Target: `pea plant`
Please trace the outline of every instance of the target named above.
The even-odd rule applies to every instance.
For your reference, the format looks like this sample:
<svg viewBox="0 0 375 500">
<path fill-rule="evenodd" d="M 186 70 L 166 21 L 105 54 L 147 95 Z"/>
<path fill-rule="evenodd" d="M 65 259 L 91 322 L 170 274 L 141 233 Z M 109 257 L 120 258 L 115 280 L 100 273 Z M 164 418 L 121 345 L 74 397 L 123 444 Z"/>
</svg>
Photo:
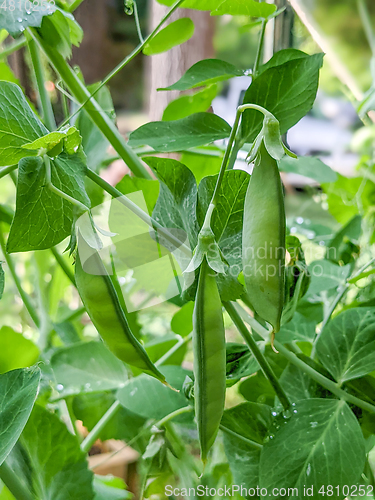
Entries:
<svg viewBox="0 0 375 500">
<path fill-rule="evenodd" d="M 140 43 L 102 82 L 87 86 L 79 69 L 69 64 L 73 44 L 78 47 L 84 35 L 73 14 L 82 1 L 3 1 L 0 10 L 0 38 L 13 37 L 0 54 L 1 60 L 25 46 L 38 100 L 34 106 L 5 62 L 0 64 L 0 238 L 3 260 L 0 270 L 1 313 L 0 352 L 0 500 L 125 499 L 132 495 L 121 479 L 98 474 L 88 460 L 106 440 L 116 439 L 139 454 L 135 495 L 140 498 L 259 497 L 374 497 L 375 395 L 374 178 L 374 144 L 370 92 L 359 106 L 367 137 L 356 175 L 350 179 L 336 173 L 316 157 L 298 157 L 286 147 L 286 133 L 312 109 L 317 93 L 323 53 L 310 55 L 292 48 L 279 51 L 264 62 L 263 47 L 267 25 L 281 13 L 274 4 L 252 0 L 162 0 L 170 9 L 153 32 L 143 38 L 135 0 L 124 0 L 125 13 L 134 16 Z M 240 68 L 219 59 L 200 60 L 161 93 L 176 90 L 186 93 L 169 104 L 162 121 L 147 123 L 124 138 L 119 132 L 107 83 L 141 53 L 151 57 L 186 41 L 195 29 L 189 17 L 170 22 L 169 17 L 181 6 L 244 19 L 244 30 L 259 30 L 259 41 L 252 68 Z M 238 104 L 233 125 L 207 110 L 226 81 L 249 74 L 249 87 Z M 291 209 L 280 172 L 293 172 L 313 179 L 318 186 L 297 211 Z M 99 174 L 115 159 L 123 159 L 130 172 L 114 187 Z M 46 71 L 55 82 L 55 93 L 47 92 Z M 239 169 L 237 157 L 246 158 Z"/>
</svg>

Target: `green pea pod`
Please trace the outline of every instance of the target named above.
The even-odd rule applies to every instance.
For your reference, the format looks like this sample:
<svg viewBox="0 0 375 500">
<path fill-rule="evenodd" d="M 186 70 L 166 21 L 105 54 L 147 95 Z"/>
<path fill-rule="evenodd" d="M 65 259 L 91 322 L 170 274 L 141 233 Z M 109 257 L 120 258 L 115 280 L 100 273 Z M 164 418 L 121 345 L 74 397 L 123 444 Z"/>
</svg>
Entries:
<svg viewBox="0 0 375 500">
<path fill-rule="evenodd" d="M 247 292 L 255 311 L 259 316 L 272 325 L 274 333 L 279 331 L 282 312 L 284 303 L 285 285 L 285 242 L 286 226 L 283 190 L 277 163 L 270 155 L 262 141 L 247 191 L 244 208 L 244 213 L 242 253 L 244 278 Z"/>
<path fill-rule="evenodd" d="M 151 361 L 143 347 L 130 330 L 127 320 L 112 282 L 97 251 L 91 250 L 90 265 L 95 270 L 95 274 L 89 274 L 83 269 L 78 250 L 75 267 L 75 279 L 78 291 L 84 305 L 94 325 L 111 352 L 122 361 L 143 371 L 166 384 L 165 378 Z M 79 248 L 88 247 L 81 236 L 79 242 Z"/>
<path fill-rule="evenodd" d="M 216 438 L 224 408 L 226 384 L 226 364 L 225 333 L 221 302 L 214 274 L 210 269 L 205 257 L 200 269 L 200 273 L 193 316 L 193 341 L 195 386 L 194 384 L 195 409 L 202 459 L 206 463 L 208 453 Z"/>
</svg>

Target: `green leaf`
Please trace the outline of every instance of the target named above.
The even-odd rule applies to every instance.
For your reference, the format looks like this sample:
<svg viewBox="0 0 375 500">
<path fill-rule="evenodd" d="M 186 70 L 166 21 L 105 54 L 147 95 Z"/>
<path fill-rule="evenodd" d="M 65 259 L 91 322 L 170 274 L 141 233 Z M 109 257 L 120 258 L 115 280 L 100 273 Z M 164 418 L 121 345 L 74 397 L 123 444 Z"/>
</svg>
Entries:
<svg viewBox="0 0 375 500">
<path fill-rule="evenodd" d="M 271 423 L 271 417 L 270 408 L 264 405 L 260 405 L 253 403 L 243 403 L 229 410 L 225 410 L 222 420 L 222 425 L 229 430 L 223 432 L 224 446 L 225 451 L 233 477 L 234 484 L 245 487 L 247 490 L 258 487 L 259 482 L 259 473 L 260 449 L 253 445 L 251 441 L 262 443 Z"/>
<path fill-rule="evenodd" d="M 241 378 L 250 376 L 259 369 L 259 365 L 246 345 L 233 343 L 226 343 L 226 372 L 227 386 L 231 386 L 240 380 Z"/>
<path fill-rule="evenodd" d="M 274 407 L 275 393 L 271 385 L 264 375 L 259 371 L 255 375 L 251 376 L 240 383 L 239 387 L 239 391 L 242 396 L 247 400 L 253 402 L 261 404 L 265 404 L 269 406 Z"/>
<path fill-rule="evenodd" d="M 90 431 L 94 428 L 97 423 L 116 400 L 114 394 L 109 392 L 102 392 L 104 393 L 84 394 L 74 397 L 73 402 L 73 411 L 76 418 L 82 421 L 84 426 Z M 146 420 L 142 417 L 134 413 L 123 407 L 121 407 L 106 425 L 101 430 L 99 437 L 102 441 L 113 439 L 129 441 L 138 435 Z M 133 447 L 136 445 L 133 443 Z"/>
<path fill-rule="evenodd" d="M 347 256 L 351 253 L 352 245 L 358 245 L 360 236 L 362 231 L 362 218 L 360 215 L 356 215 L 343 227 L 335 234 L 331 241 L 327 244 L 327 248 L 325 258 L 337 263 L 343 260 L 345 264 L 349 263 Z"/>
<path fill-rule="evenodd" d="M 288 422 L 281 426 L 272 439 L 264 445 L 261 453 L 260 470 L 260 488 L 267 488 L 269 492 L 274 488 L 298 488 L 298 493 L 293 493 L 293 498 L 304 499 L 304 489 L 313 486 L 314 490 L 314 498 L 318 496 L 319 489 L 323 486 L 332 485 L 340 487 L 341 492 L 344 485 L 353 485 L 360 479 L 365 462 L 365 442 L 357 419 L 344 401 L 336 400 L 311 399 L 299 402 L 294 408 L 294 412 Z M 343 498 L 342 494 L 337 496 L 335 488 L 333 498 Z M 275 499 L 284 497 L 274 495 Z"/>
<path fill-rule="evenodd" d="M 212 101 L 216 96 L 219 88 L 215 85 L 212 85 L 192 95 L 184 95 L 170 102 L 164 111 L 162 119 L 164 121 L 178 120 L 186 117 L 194 113 L 203 112 L 207 111 L 210 108 Z"/>
<path fill-rule="evenodd" d="M 59 131 L 55 131 L 48 134 L 35 140 L 35 141 L 22 145 L 22 148 L 33 151 L 37 151 L 42 148 L 46 149 L 48 152 L 54 148 L 59 144 L 63 142 L 66 150 L 68 154 L 73 154 L 78 151 L 78 149 L 81 143 L 81 138 L 78 131 L 75 127 L 68 127 L 67 129 Z"/>
<path fill-rule="evenodd" d="M 165 52 L 176 46 L 185 42 L 191 38 L 194 32 L 194 23 L 190 18 L 184 17 L 172 22 L 160 31 L 144 46 L 143 51 L 144 54 L 149 56 Z"/>
<path fill-rule="evenodd" d="M 5 284 L 5 274 L 2 265 L 1 261 L 0 263 L 0 299 L 2 298 L 4 290 Z"/>
<path fill-rule="evenodd" d="M 242 241 L 242 231 L 244 202 L 248 185 L 251 177 L 245 172 L 238 170 L 230 170 L 225 172 L 215 211 L 213 213 L 211 221 L 211 227 L 215 235 L 216 240 L 223 252 L 225 258 L 230 265 L 241 265 L 242 259 L 241 255 Z M 198 199 L 197 212 L 198 222 L 202 225 L 216 185 L 217 176 L 203 178 L 198 189 Z"/>
<path fill-rule="evenodd" d="M 149 157 L 144 160 L 155 172 L 161 183 L 159 197 L 153 212 L 153 217 L 166 228 L 178 228 L 184 230 L 188 236 L 191 248 L 195 247 L 197 241 L 198 227 L 196 217 L 197 187 L 194 177 L 190 170 L 184 165 L 176 160 L 154 157 Z"/>
<path fill-rule="evenodd" d="M 161 419 L 170 413 L 182 407 L 188 406 L 188 402 L 183 395 L 182 388 L 185 379 L 187 375 L 191 376 L 191 372 L 176 366 L 161 367 L 161 371 L 166 377 L 169 384 L 181 392 L 176 392 L 167 387 L 157 380 L 144 375 L 128 380 L 123 388 L 117 391 L 117 398 L 125 408 L 145 418 Z"/>
<path fill-rule="evenodd" d="M 244 202 L 250 177 L 247 173 L 239 170 L 230 170 L 225 172 L 215 211 L 214 211 L 211 222 L 211 227 L 213 231 L 217 242 L 224 256 L 230 267 L 226 275 L 219 275 L 217 278 L 220 295 L 222 299 L 226 301 L 237 299 L 243 292 L 243 286 L 236 280 L 242 269 L 242 230 Z M 203 178 L 199 185 L 198 192 L 198 199 L 197 212 L 198 222 L 202 225 L 207 210 L 213 194 L 217 178 L 217 176 Z"/>
<path fill-rule="evenodd" d="M 277 334 L 277 340 L 282 343 L 290 343 L 295 341 L 302 342 L 312 342 L 315 337 L 315 322 L 309 321 L 305 318 L 299 313 L 295 313 L 295 314 L 292 320 L 286 324 L 282 326 L 280 330 Z"/>
<path fill-rule="evenodd" d="M 309 55 L 304 52 L 296 49 L 290 48 L 288 49 L 284 49 L 279 51 L 275 53 L 271 59 L 266 63 L 260 66 L 259 70 L 258 75 L 262 73 L 268 69 L 273 67 L 280 66 L 285 63 L 292 60 L 303 58 Z"/>
<path fill-rule="evenodd" d="M 280 123 L 281 134 L 285 133 L 310 111 L 315 99 L 318 87 L 319 77 L 319 71 L 323 62 L 323 53 L 288 61 L 280 66 L 272 67 L 265 71 L 254 80 L 245 94 L 243 104 L 250 103 L 262 106 L 272 113 Z M 243 114 L 241 130 L 242 140 L 246 142 L 253 142 L 262 127 L 263 115 L 256 110 L 246 110 Z"/>
<path fill-rule="evenodd" d="M 250 402 L 246 402 L 224 411 L 221 423 L 225 428 L 230 430 L 240 436 L 242 436 L 249 440 L 262 444 L 272 423 L 271 410 L 269 406 Z"/>
<path fill-rule="evenodd" d="M 16 252 L 46 249 L 58 244 L 71 233 L 73 218 L 73 205 L 50 190 L 46 185 L 44 161 L 39 157 L 29 157 L 21 160 L 19 164 L 16 205 L 16 213 L 10 231 L 7 247 L 9 253 Z M 90 202 L 85 191 L 84 179 L 86 167 L 80 154 L 71 156 L 64 153 L 51 161 L 52 179 L 53 185 L 88 206 Z"/>
<path fill-rule="evenodd" d="M 1 60 L 0 65 L 0 80 L 5 81 L 11 82 L 19 86 L 21 86 L 19 81 L 16 77 L 11 69 L 7 63 Z"/>
<path fill-rule="evenodd" d="M 83 32 L 80 26 L 76 22 L 71 14 L 65 11 L 58 9 L 56 9 L 52 16 L 48 16 L 43 19 L 42 25 L 39 30 L 39 34 L 42 39 L 53 46 L 64 58 L 70 58 L 72 54 L 72 44 L 78 46 L 82 40 L 83 36 Z"/>
<path fill-rule="evenodd" d="M 159 195 L 160 186 L 158 180 L 150 180 L 136 177 L 132 177 L 129 175 L 125 175 L 122 179 L 115 187 L 122 193 L 126 195 L 130 194 L 135 192 L 142 191 L 149 214 L 153 212 L 155 206 Z"/>
<path fill-rule="evenodd" d="M 26 339 L 21 333 L 18 333 L 8 326 L 3 326 L 0 330 L 0 373 L 4 373 L 12 370 L 29 367 L 35 363 L 39 356 L 39 350 L 35 344 L 30 340 Z"/>
<path fill-rule="evenodd" d="M 369 179 L 361 177 L 354 177 L 348 178 L 338 174 L 337 182 L 322 186 L 323 190 L 328 196 L 327 200 L 330 213 L 334 216 L 336 220 L 342 224 L 346 224 L 356 215 L 364 213 L 374 204 L 375 188 L 375 184 Z"/>
<path fill-rule="evenodd" d="M 134 496 L 130 492 L 125 490 L 126 486 L 123 480 L 117 477 L 109 476 L 99 476 L 95 475 L 93 484 L 95 492 L 95 500 L 123 500 L 130 499 Z"/>
<path fill-rule="evenodd" d="M 194 302 L 188 302 L 178 311 L 173 315 L 171 322 L 171 327 L 172 331 L 184 337 L 190 334 L 193 330 L 192 316 L 194 308 Z"/>
<path fill-rule="evenodd" d="M 225 0 L 216 10 L 211 13 L 211 15 L 239 15 L 246 16 L 267 18 L 275 12 L 277 8 L 276 5 L 265 3 L 267 2 L 260 2 L 253 0 Z"/>
<path fill-rule="evenodd" d="M 28 419 L 37 396 L 40 378 L 40 370 L 33 368 L 16 370 L 0 375 L 0 465 L 2 464 L 16 443 Z"/>
<path fill-rule="evenodd" d="M 69 433 L 65 424 L 61 422 L 57 415 L 51 413 L 36 404 L 22 435 L 22 441 L 30 460 L 33 484 L 37 497 L 56 500 L 83 500 L 94 500 L 92 485 L 93 473 L 89 471 L 85 455 L 80 449 L 79 443 L 76 437 Z"/>
<path fill-rule="evenodd" d="M 319 159 L 314 157 L 299 157 L 298 159 L 294 159 L 288 156 L 286 156 L 280 160 L 279 165 L 280 171 L 298 174 L 314 180 L 321 184 L 324 183 L 335 182 L 337 178 L 337 174 L 328 166 Z"/>
<path fill-rule="evenodd" d="M 222 161 L 222 154 L 217 155 L 213 154 L 203 154 L 183 153 L 181 157 L 181 162 L 187 166 L 193 173 L 195 178 L 198 185 L 204 177 L 213 175 L 218 174 L 220 169 Z"/>
<path fill-rule="evenodd" d="M 40 4 L 25 1 L 15 5 L 15 10 L 11 10 L 9 2 L 5 2 L 5 8 L 1 8 L 0 13 L 0 29 L 6 29 L 11 36 L 16 37 L 25 31 L 26 28 L 31 27 L 40 27 L 44 17 L 56 11 L 57 7 L 54 2 L 45 2 L 45 8 L 43 11 Z"/>
<path fill-rule="evenodd" d="M 311 282 L 307 294 L 309 296 L 320 293 L 320 292 L 333 289 L 345 283 L 351 272 L 351 265 L 339 266 L 327 260 L 319 260 L 311 263 L 308 267 L 309 272 L 311 276 Z"/>
<path fill-rule="evenodd" d="M 203 86 L 207 86 L 221 81 L 225 81 L 234 77 L 245 75 L 245 71 L 237 69 L 235 66 L 225 61 L 217 59 L 206 59 L 198 62 L 191 66 L 181 78 L 175 83 L 165 88 L 160 88 L 157 90 L 176 90 L 183 91 Z"/>
<path fill-rule="evenodd" d="M 142 126 L 130 134 L 129 141 L 129 146 L 134 147 L 147 145 L 160 152 L 167 152 L 178 151 L 208 144 L 216 140 L 227 138 L 230 134 L 231 128 L 226 121 L 214 114 L 210 113 L 197 113 L 182 119 L 169 122 L 151 122 Z"/>
<path fill-rule="evenodd" d="M 316 394 L 317 384 L 303 371 L 294 365 L 288 363 L 288 365 L 283 372 L 279 380 L 288 397 L 292 403 L 296 403 L 301 400 L 313 398 Z M 281 411 L 282 407 L 280 402 L 277 406 Z"/>
<path fill-rule="evenodd" d="M 18 163 L 22 158 L 36 154 L 36 152 L 29 152 L 22 148 L 23 145 L 37 139 L 41 136 L 48 134 L 48 131 L 33 112 L 28 104 L 24 95 L 18 86 L 10 82 L 0 81 L 0 98 L 2 105 L 0 108 L 0 166 L 6 166 Z"/>
<path fill-rule="evenodd" d="M 55 377 L 60 398 L 83 393 L 98 392 L 122 387 L 128 378 L 128 374 L 125 365 L 112 354 L 105 346 L 102 342 L 91 341 L 93 342 L 84 342 L 60 349 L 51 357 L 51 364 Z"/>
<path fill-rule="evenodd" d="M 320 361 L 323 365 L 334 377 L 340 385 L 345 381 L 361 377 L 375 370 L 375 308 L 354 308 L 343 312 L 330 321 L 324 329 L 317 343 L 317 353 Z"/>
</svg>

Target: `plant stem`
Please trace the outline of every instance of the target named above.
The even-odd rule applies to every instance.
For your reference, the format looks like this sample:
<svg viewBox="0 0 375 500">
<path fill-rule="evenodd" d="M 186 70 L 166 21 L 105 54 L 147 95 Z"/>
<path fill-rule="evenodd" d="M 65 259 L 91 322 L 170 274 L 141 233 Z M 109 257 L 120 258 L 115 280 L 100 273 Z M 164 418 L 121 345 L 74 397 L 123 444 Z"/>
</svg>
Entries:
<svg viewBox="0 0 375 500">
<path fill-rule="evenodd" d="M 120 410 L 121 406 L 120 402 L 117 399 L 101 418 L 94 427 L 81 444 L 81 449 L 84 453 L 88 453 L 94 443 L 95 443 L 103 429 L 108 423 L 117 413 Z"/>
<path fill-rule="evenodd" d="M 83 1 L 84 0 L 74 0 L 70 5 L 68 9 L 69 12 L 71 13 L 75 11 Z"/>
<path fill-rule="evenodd" d="M 230 158 L 233 145 L 235 141 L 242 113 L 246 110 L 251 109 L 259 111 L 265 116 L 273 116 L 271 113 L 261 106 L 254 104 L 246 104 L 238 106 L 235 119 L 228 142 L 228 143 L 223 159 L 218 178 L 216 184 L 213 196 L 211 202 L 216 207 L 221 186 L 224 176 L 229 158 Z"/>
<path fill-rule="evenodd" d="M 0 170 L 0 179 L 9 174 L 18 168 L 18 164 L 14 165 L 13 165 L 5 167 L 1 169 Z"/>
<path fill-rule="evenodd" d="M 309 375 L 314 380 L 341 399 L 353 404 L 371 413 L 375 413 L 375 406 L 360 399 L 348 393 L 342 389 L 337 384 L 315 370 L 304 362 L 282 344 L 275 340 L 274 345 L 279 352 L 295 366 L 299 368 Z"/>
<path fill-rule="evenodd" d="M 69 267 L 62 255 L 59 252 L 56 247 L 51 247 L 51 251 L 55 258 L 57 262 L 58 263 L 65 274 L 74 286 L 75 286 L 75 280 L 74 275 L 72 271 Z"/>
<path fill-rule="evenodd" d="M 118 199 L 118 201 L 124 205 L 148 225 L 152 228 L 158 230 L 158 234 L 174 245 L 177 248 L 183 251 L 190 258 L 192 253 L 190 248 L 172 235 L 172 234 L 154 219 L 141 209 L 133 202 L 117 189 L 108 183 L 92 170 L 88 168 L 86 171 L 86 175 L 99 186 L 113 197 Z"/>
<path fill-rule="evenodd" d="M 23 289 L 19 278 L 16 271 L 14 263 L 11 257 L 6 250 L 6 246 L 1 223 L 0 226 L 0 245 L 5 259 L 18 291 L 27 310 L 31 318 L 37 327 L 39 328 L 40 322 L 38 315 L 35 308 L 32 303 L 29 297 Z"/>
<path fill-rule="evenodd" d="M 253 79 L 257 76 L 263 51 L 263 49 L 265 34 L 267 23 L 267 19 L 262 19 L 261 31 L 258 46 L 256 57 L 253 69 Z"/>
<path fill-rule="evenodd" d="M 0 478 L 1 480 L 15 498 L 17 500 L 35 500 L 35 496 L 31 494 L 22 483 L 20 479 L 17 475 L 5 461 L 0 467 Z"/>
<path fill-rule="evenodd" d="M 135 0 L 133 4 L 134 11 L 134 15 L 137 32 L 140 42 L 143 46 L 144 43 L 144 40 L 141 29 L 139 17 L 137 4 Z"/>
<path fill-rule="evenodd" d="M 150 179 L 151 176 L 139 158 L 128 145 L 116 126 L 107 114 L 92 96 L 89 91 L 61 54 L 56 51 L 52 46 L 40 37 L 33 30 L 33 36 L 36 38 L 46 54 L 50 62 L 62 79 L 69 90 L 78 102 L 88 104 L 85 109 L 93 122 L 108 140 L 119 155 L 124 161 L 132 172 L 139 177 Z"/>
<path fill-rule="evenodd" d="M 375 52 L 375 37 L 372 26 L 371 21 L 371 17 L 370 17 L 366 2 L 365 0 L 357 0 L 358 9 L 363 27 L 370 47 L 374 56 Z"/>
<path fill-rule="evenodd" d="M 274 344 L 275 348 L 292 364 L 306 373 L 314 380 L 341 399 L 342 399 L 372 413 L 375 413 L 375 406 L 360 399 L 348 393 L 339 387 L 337 383 L 334 382 L 318 372 L 303 361 L 290 351 L 282 344 L 275 339 Z M 251 327 L 262 337 L 268 339 L 270 332 L 261 325 L 244 310 L 238 303 L 232 305 Z"/>
<path fill-rule="evenodd" d="M 27 45 L 27 41 L 25 37 L 23 36 L 16 41 L 8 46 L 2 51 L 0 53 L 0 60 L 6 58 L 16 51 L 23 47 Z"/>
<path fill-rule="evenodd" d="M 354 274 L 347 280 L 348 283 L 352 284 L 354 283 L 360 279 L 362 279 L 362 273 L 375 262 L 375 257 L 368 262 L 364 265 Z"/>
<path fill-rule="evenodd" d="M 286 411 L 291 405 L 288 397 L 268 362 L 259 348 L 252 335 L 249 331 L 232 303 L 228 302 L 223 302 L 224 306 L 239 332 L 245 341 L 250 350 L 258 362 L 264 374 L 271 384 L 280 402 Z"/>
<path fill-rule="evenodd" d="M 192 331 L 190 334 L 183 338 L 178 342 L 166 353 L 155 363 L 155 366 L 160 366 L 162 365 L 174 354 L 183 346 L 189 342 L 192 338 Z"/>
<path fill-rule="evenodd" d="M 51 131 L 56 129 L 56 124 L 50 98 L 47 90 L 45 86 L 45 82 L 44 73 L 40 56 L 39 48 L 34 40 L 31 36 L 28 42 L 28 46 L 34 71 L 35 77 L 36 82 L 38 90 L 38 98 L 41 112 L 43 120 L 47 128 Z"/>
<path fill-rule="evenodd" d="M 184 407 L 176 410 L 172 412 L 160 420 L 155 424 L 155 427 L 160 428 L 164 426 L 173 419 L 178 416 L 183 414 L 188 413 L 194 410 L 194 407 L 189 405 L 189 406 Z"/>
</svg>

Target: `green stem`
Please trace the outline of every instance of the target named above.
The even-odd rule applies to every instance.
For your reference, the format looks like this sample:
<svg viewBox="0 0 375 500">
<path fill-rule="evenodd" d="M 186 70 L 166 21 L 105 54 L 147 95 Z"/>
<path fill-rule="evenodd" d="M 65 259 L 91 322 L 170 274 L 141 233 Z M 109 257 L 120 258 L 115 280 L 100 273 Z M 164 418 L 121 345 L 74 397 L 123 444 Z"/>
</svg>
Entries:
<svg viewBox="0 0 375 500">
<path fill-rule="evenodd" d="M 371 266 L 375 261 L 375 257 L 368 262 L 364 265 L 354 274 L 349 278 L 348 278 L 347 282 L 351 284 L 354 283 L 360 279 L 362 279 L 362 276 L 361 276 L 367 268 Z"/>
<path fill-rule="evenodd" d="M 34 252 L 34 259 L 37 277 L 36 292 L 38 302 L 39 316 L 39 332 L 38 345 L 41 352 L 43 352 L 47 347 L 48 343 L 48 339 L 52 330 L 52 323 L 49 316 L 49 300 L 45 278 L 45 270 L 44 266 L 45 256 L 42 252 Z"/>
<path fill-rule="evenodd" d="M 56 129 L 56 124 L 55 120 L 52 106 L 50 98 L 47 90 L 45 86 L 45 81 L 43 68 L 40 56 L 39 48 L 36 43 L 34 39 L 30 37 L 28 44 L 30 54 L 35 76 L 35 78 L 38 90 L 38 98 L 41 112 L 43 120 L 47 128 L 51 131 Z"/>
<path fill-rule="evenodd" d="M 27 45 L 27 41 L 25 37 L 22 36 L 16 41 L 8 46 L 4 50 L 0 52 L 0 60 L 1 60 L 8 57 L 13 53 L 23 47 Z"/>
<path fill-rule="evenodd" d="M 139 17 L 137 4 L 135 0 L 134 3 L 134 15 L 137 32 L 140 42 L 143 46 L 144 43 L 144 40 L 141 29 Z"/>
<path fill-rule="evenodd" d="M 241 144 L 240 141 L 236 140 L 235 141 L 228 163 L 227 170 L 232 170 L 234 167 L 235 163 L 237 159 L 238 153 L 239 152 L 241 148 Z"/>
<path fill-rule="evenodd" d="M 253 69 L 253 79 L 257 76 L 263 51 L 263 49 L 265 34 L 267 23 L 267 19 L 262 19 L 262 23 L 260 36 L 258 46 L 256 57 Z"/>
<path fill-rule="evenodd" d="M 75 11 L 83 1 L 84 0 L 74 0 L 70 5 L 68 9 L 69 12 L 71 13 Z"/>
<path fill-rule="evenodd" d="M 23 289 L 19 278 L 16 271 L 14 263 L 12 259 L 6 250 L 6 246 L 1 223 L 0 226 L 0 245 L 5 259 L 18 291 L 27 310 L 31 318 L 37 327 L 39 328 L 40 322 L 38 315 L 35 308 L 32 303 L 29 297 Z"/>
<path fill-rule="evenodd" d="M 292 405 L 288 397 L 268 362 L 260 350 L 252 335 L 249 331 L 232 303 L 228 302 L 223 302 L 224 306 L 239 332 L 245 341 L 250 350 L 258 362 L 264 374 L 271 384 L 280 402 L 286 411 Z"/>
<path fill-rule="evenodd" d="M 261 112 L 264 116 L 273 117 L 271 113 L 261 106 L 254 104 L 246 104 L 240 105 L 237 109 L 235 121 L 233 125 L 226 150 L 223 159 L 218 178 L 216 184 L 213 196 L 211 202 L 216 207 L 221 186 L 224 176 L 234 143 L 236 138 L 241 116 L 244 111 L 250 109 L 256 110 Z"/>
<path fill-rule="evenodd" d="M 183 338 L 178 342 L 166 353 L 155 363 L 156 366 L 160 366 L 164 364 L 173 355 L 181 348 L 186 344 L 192 339 L 192 331 L 190 334 Z"/>
<path fill-rule="evenodd" d="M 339 385 L 318 372 L 303 361 L 290 351 L 282 344 L 275 339 L 274 344 L 275 348 L 292 364 L 306 373 L 314 380 L 322 386 L 338 397 L 363 409 L 372 413 L 375 413 L 375 406 L 360 399 L 348 393 L 340 388 Z M 262 337 L 266 339 L 269 338 L 270 332 L 261 325 L 253 318 L 238 304 L 233 304 L 233 306 L 251 327 Z"/>
<path fill-rule="evenodd" d="M 74 274 L 71 269 L 66 262 L 64 258 L 58 251 L 56 247 L 51 247 L 51 251 L 55 258 L 57 262 L 58 263 L 65 274 L 74 286 L 75 286 L 75 279 Z"/>
<path fill-rule="evenodd" d="M 370 47 L 374 56 L 375 53 L 375 37 L 372 26 L 371 22 L 371 18 L 365 0 L 357 0 L 358 9 L 363 27 Z"/>
<path fill-rule="evenodd" d="M 95 443 L 103 429 L 108 423 L 117 413 L 120 410 L 121 406 L 120 402 L 116 400 L 112 405 L 101 418 L 97 423 L 92 430 L 83 441 L 81 444 L 81 449 L 84 453 L 88 453 L 94 443 Z"/>
<path fill-rule="evenodd" d="M 5 167 L 1 169 L 0 170 L 0 179 L 9 174 L 18 168 L 18 164 L 14 165 L 13 165 Z"/>
<path fill-rule="evenodd" d="M 74 97 L 80 103 L 87 103 L 88 105 L 85 104 L 85 109 L 93 122 L 108 140 L 119 155 L 124 161 L 132 172 L 139 177 L 150 179 L 151 176 L 138 157 L 128 145 L 116 126 L 108 115 L 91 95 L 89 91 L 61 54 L 54 49 L 51 45 L 40 37 L 33 30 L 33 36 L 36 37 L 40 45 L 46 54 L 50 62 L 62 79 L 67 87 Z"/>
<path fill-rule="evenodd" d="M 180 5 L 184 0 L 178 0 L 165 15 L 161 20 L 154 30 L 150 33 L 143 42 L 139 45 L 122 61 L 117 65 L 97 87 L 91 95 L 89 92 L 87 97 L 74 112 L 70 117 L 70 119 L 61 124 L 60 127 L 64 125 L 80 111 L 101 88 L 105 85 L 115 76 L 128 64 L 139 54 L 141 53 L 144 47 L 155 35 L 172 14 Z"/>
<path fill-rule="evenodd" d="M 180 408 L 172 412 L 157 422 L 155 425 L 158 429 L 164 426 L 173 419 L 178 416 L 183 414 L 188 413 L 194 410 L 194 406 L 185 406 L 187 407 Z"/>
<path fill-rule="evenodd" d="M 5 461 L 0 467 L 0 478 L 1 480 L 15 498 L 17 500 L 35 500 L 35 496 L 31 494 L 22 483 L 20 479 L 17 475 Z"/>
<path fill-rule="evenodd" d="M 148 225 L 152 228 L 158 230 L 158 234 L 163 237 L 177 248 L 183 251 L 187 256 L 191 257 L 191 249 L 186 245 L 180 243 L 182 242 L 173 236 L 173 235 L 154 219 L 141 209 L 133 202 L 117 189 L 108 183 L 92 170 L 88 168 L 86 171 L 86 175 L 99 186 L 113 197 L 118 199 L 118 201 L 124 205 Z"/>
</svg>

